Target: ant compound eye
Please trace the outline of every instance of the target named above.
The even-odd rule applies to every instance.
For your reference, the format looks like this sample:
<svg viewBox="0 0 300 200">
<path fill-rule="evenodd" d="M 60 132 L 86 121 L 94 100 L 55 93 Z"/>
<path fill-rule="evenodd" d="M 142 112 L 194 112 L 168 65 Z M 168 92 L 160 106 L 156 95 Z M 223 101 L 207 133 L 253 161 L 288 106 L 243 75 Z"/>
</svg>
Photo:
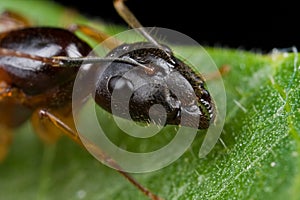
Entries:
<svg viewBox="0 0 300 200">
<path fill-rule="evenodd" d="M 131 81 L 121 76 L 115 76 L 111 78 L 110 79 L 108 82 L 108 89 L 111 94 L 112 94 L 114 90 L 120 91 L 121 92 L 125 92 L 132 91 L 133 89 L 133 85 Z"/>
<path fill-rule="evenodd" d="M 207 90 L 203 89 L 201 92 L 201 98 L 206 100 L 210 100 L 211 98 L 209 92 Z"/>
</svg>

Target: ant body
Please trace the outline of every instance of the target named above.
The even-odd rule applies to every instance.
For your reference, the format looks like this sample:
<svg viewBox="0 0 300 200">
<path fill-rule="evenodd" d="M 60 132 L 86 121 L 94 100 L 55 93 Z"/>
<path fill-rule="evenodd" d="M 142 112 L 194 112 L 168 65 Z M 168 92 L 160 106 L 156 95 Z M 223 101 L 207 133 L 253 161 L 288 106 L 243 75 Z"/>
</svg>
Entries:
<svg viewBox="0 0 300 200">
<path fill-rule="evenodd" d="M 196 95 L 194 104 L 181 102 L 163 84 L 153 89 L 150 85 L 146 87 L 151 92 L 134 91 L 133 97 L 130 101 L 129 110 L 133 120 L 143 122 L 149 122 L 148 110 L 153 104 L 161 104 L 167 111 L 166 124 L 182 125 L 180 119 L 182 112 L 188 112 L 191 117 L 196 116 L 200 118 L 196 126 L 201 129 L 206 129 L 214 121 L 215 115 L 214 103 L 205 87 L 204 79 L 187 65 L 174 56 L 169 48 L 160 44 L 145 31 L 142 26 L 124 4 L 123 0 L 115 0 L 114 5 L 119 14 L 132 28 L 136 28 L 147 41 L 129 44 L 121 44 L 117 41 L 105 44 L 111 51 L 105 58 L 91 58 L 87 57 L 92 50 L 90 46 L 75 35 L 73 31 L 79 31 L 101 42 L 109 37 L 102 33 L 98 32 L 91 28 L 82 25 L 72 26 L 70 30 L 58 28 L 40 27 L 28 27 L 28 22 L 22 17 L 15 15 L 10 15 L 0 22 L 8 25 L 6 30 L 0 34 L 0 126 L 1 130 L 0 139 L 0 159 L 5 156 L 11 136 L 11 130 L 20 125 L 31 117 L 33 126 L 38 134 L 47 141 L 55 141 L 58 135 L 57 130 L 61 130 L 76 142 L 82 144 L 74 125 L 71 108 L 73 86 L 78 70 L 83 62 L 94 63 L 111 62 L 107 69 L 105 79 L 96 80 L 97 88 L 95 98 L 96 103 L 107 111 L 111 113 L 111 93 L 117 81 L 121 79 L 124 73 L 134 68 L 140 68 L 142 73 L 137 76 L 143 77 L 150 74 L 153 80 L 157 78 L 157 72 L 161 70 L 163 65 L 168 65 L 170 70 L 178 72 L 190 83 Z M 146 188 L 142 186 L 118 166 L 112 159 L 111 164 L 124 176 L 151 199 L 161 199 Z M 98 149 L 100 156 L 104 159 L 110 160 L 102 151 Z M 124 47 L 131 49 L 130 53 L 124 51 Z M 194 111 L 191 107 L 196 105 L 199 109 Z M 124 79 L 125 85 L 130 84 L 129 80 Z M 111 57 L 116 53 L 122 56 L 116 57 Z"/>
</svg>

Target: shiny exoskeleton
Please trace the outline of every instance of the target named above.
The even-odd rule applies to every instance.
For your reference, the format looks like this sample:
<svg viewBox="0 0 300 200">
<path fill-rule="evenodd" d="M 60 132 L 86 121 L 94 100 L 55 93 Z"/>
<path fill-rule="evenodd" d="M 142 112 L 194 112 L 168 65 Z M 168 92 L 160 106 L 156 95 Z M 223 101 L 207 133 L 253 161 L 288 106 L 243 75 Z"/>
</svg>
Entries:
<svg viewBox="0 0 300 200">
<path fill-rule="evenodd" d="M 214 118 L 214 105 L 208 92 L 205 88 L 203 79 L 188 66 L 177 58 L 173 56 L 170 49 L 161 49 L 150 43 L 146 42 L 125 44 L 115 47 L 106 57 L 114 57 L 116 54 L 120 58 L 128 57 L 142 64 L 147 65 L 154 71 L 150 73 L 144 68 L 135 73 L 136 79 L 140 78 L 143 82 L 143 86 L 132 92 L 132 96 L 129 103 L 129 112 L 133 120 L 144 122 L 149 122 L 150 118 L 148 114 L 150 107 L 156 104 L 160 104 L 165 108 L 167 116 L 166 124 L 180 125 L 181 112 L 189 112 L 190 116 L 198 115 L 200 118 L 198 127 L 202 129 L 208 128 L 210 123 Z M 26 97 L 21 106 L 26 110 L 41 107 L 59 107 L 71 101 L 72 87 L 77 73 L 80 66 L 76 67 L 54 67 L 48 64 L 26 58 L 21 58 L 5 56 L 0 58 L 1 80 L 6 82 L 10 87 L 10 89 L 16 88 Z M 83 41 L 67 30 L 55 28 L 40 28 L 28 28 L 12 31 L 1 38 L 0 43 L 0 48 L 4 48 L 32 54 L 45 57 L 62 56 L 73 57 L 83 57 L 87 55 L 91 52 L 91 48 Z M 95 97 L 97 104 L 111 112 L 111 96 L 117 81 L 124 80 L 124 85 L 118 90 L 134 87 L 131 81 L 122 77 L 125 73 L 139 67 L 133 64 L 121 62 L 112 62 L 98 81 L 96 73 L 97 88 Z M 195 112 L 188 110 L 192 105 L 185 105 L 169 90 L 164 78 L 167 74 L 175 71 L 178 72 L 191 84 L 197 97 L 196 104 L 199 108 Z M 181 78 L 174 83 L 180 84 Z M 18 113 L 23 113 L 18 107 Z"/>
<path fill-rule="evenodd" d="M 1 82 L 6 84 L 6 89 L 2 93 L 6 92 L 17 93 L 15 98 L 9 98 L 9 94 L 0 101 L 0 124 L 4 121 L 6 125 L 17 126 L 29 118 L 32 112 L 38 108 L 55 108 L 62 107 L 67 103 L 71 101 L 73 83 L 79 68 L 54 67 L 48 64 L 26 58 L 21 58 L 10 56 L 0 56 L 0 78 Z M 12 31 L 3 34 L 0 40 L 0 48 L 8 49 L 46 57 L 59 56 L 79 57 L 86 56 L 91 51 L 91 47 L 77 37 L 69 31 L 57 28 L 45 28 L 39 27 L 37 28 L 26 28 Z M 9 113 L 5 112 L 8 109 L 13 110 Z"/>
<path fill-rule="evenodd" d="M 201 129 L 207 129 L 214 120 L 216 114 L 214 102 L 206 88 L 203 77 L 194 71 L 185 63 L 174 56 L 170 48 L 159 43 L 146 32 L 134 16 L 124 4 L 123 0 L 114 0 L 114 6 L 120 15 L 132 28 L 136 28 L 148 41 L 128 44 L 105 43 L 111 51 L 103 58 L 92 58 L 88 57 L 92 49 L 86 42 L 76 36 L 73 32 L 78 30 L 99 42 L 104 41 L 108 36 L 90 27 L 82 26 L 76 26 L 68 30 L 59 28 L 47 27 L 30 27 L 26 19 L 16 14 L 0 16 L 0 31 L 3 26 L 8 29 L 0 33 L 0 161 L 5 157 L 10 141 L 12 129 L 19 126 L 31 117 L 33 126 L 43 139 L 48 134 L 51 141 L 56 139 L 53 135 L 59 129 L 76 142 L 82 145 L 82 142 L 75 128 L 71 109 L 73 86 L 77 75 L 83 62 L 91 64 L 87 73 L 92 78 L 86 80 L 96 89 L 94 98 L 97 104 L 104 109 L 114 114 L 112 108 L 120 109 L 117 115 L 124 117 L 122 107 L 126 107 L 123 101 L 115 102 L 113 98 L 115 91 L 121 98 L 123 94 L 130 94 L 128 111 L 132 120 L 149 123 L 159 123 L 159 120 L 154 122 L 148 113 L 154 105 L 159 104 L 165 109 L 166 117 L 164 124 L 189 126 Z M 147 196 L 153 200 L 158 200 L 162 199 L 140 184 L 128 174 L 122 170 L 114 160 L 107 156 L 103 150 L 95 147 L 91 141 L 90 145 L 102 159 L 107 161 L 121 174 Z M 198 121 L 188 120 L 182 121 L 182 115 L 198 119 Z M 160 110 L 154 110 L 153 114 L 157 114 L 160 120 Z M 176 88 L 180 90 L 176 92 L 171 88 Z M 187 90 L 185 86 L 192 89 Z M 102 66 L 106 70 L 101 70 Z M 49 121 L 44 121 L 45 117 Z"/>
<path fill-rule="evenodd" d="M 215 115 L 214 104 L 208 92 L 205 87 L 203 78 L 192 70 L 189 66 L 174 56 L 168 47 L 159 48 L 151 43 L 147 42 L 140 42 L 131 44 L 123 44 L 111 51 L 107 56 L 109 57 L 128 58 L 132 59 L 146 66 L 154 71 L 150 71 L 131 64 L 116 62 L 110 64 L 97 82 L 95 99 L 98 104 L 110 112 L 113 105 L 111 105 L 111 98 L 112 92 L 116 92 L 115 89 L 120 94 L 127 92 L 131 94 L 129 102 L 129 112 L 132 120 L 146 122 L 151 122 L 149 114 L 149 109 L 154 105 L 159 104 L 163 106 L 166 112 L 167 118 L 165 124 L 180 125 L 178 124 L 204 129 L 208 128 Z M 182 85 L 187 82 L 192 86 L 195 97 L 191 94 L 189 99 L 182 99 L 190 94 L 182 94 L 180 98 L 170 90 L 168 83 L 171 81 L 169 77 L 173 77 L 172 84 Z M 191 117 L 199 117 L 199 124 L 181 123 L 182 112 L 184 112 Z M 119 109 L 122 109 L 126 105 L 126 100 L 119 102 Z M 169 76 L 175 72 L 179 73 L 181 76 Z M 122 111 L 117 112 L 122 116 Z M 196 105 L 200 109 L 194 109 Z M 157 114 L 162 113 L 158 109 Z M 186 90 L 181 93 L 187 92 Z"/>
</svg>

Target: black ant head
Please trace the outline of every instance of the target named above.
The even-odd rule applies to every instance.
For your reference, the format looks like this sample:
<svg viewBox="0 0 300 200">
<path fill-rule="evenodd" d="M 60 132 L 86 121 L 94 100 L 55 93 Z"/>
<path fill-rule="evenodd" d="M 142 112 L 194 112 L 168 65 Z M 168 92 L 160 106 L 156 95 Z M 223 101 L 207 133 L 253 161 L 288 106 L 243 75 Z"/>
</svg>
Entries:
<svg viewBox="0 0 300 200">
<path fill-rule="evenodd" d="M 101 76 L 97 75 L 95 101 L 102 107 L 115 115 L 122 117 L 131 119 L 138 122 L 153 122 L 162 125 L 170 124 L 188 126 L 203 129 L 207 129 L 215 117 L 215 107 L 208 91 L 206 90 L 203 78 L 192 70 L 189 66 L 174 56 L 169 48 L 165 46 L 157 46 L 148 42 L 139 42 L 137 43 L 120 45 L 109 53 L 106 57 L 118 58 L 119 60 L 109 63 L 105 70 L 101 69 Z M 120 62 L 120 59 L 124 59 L 124 61 L 128 61 L 132 60 L 139 65 L 128 62 Z M 185 116 L 185 120 L 181 119 Z"/>
</svg>

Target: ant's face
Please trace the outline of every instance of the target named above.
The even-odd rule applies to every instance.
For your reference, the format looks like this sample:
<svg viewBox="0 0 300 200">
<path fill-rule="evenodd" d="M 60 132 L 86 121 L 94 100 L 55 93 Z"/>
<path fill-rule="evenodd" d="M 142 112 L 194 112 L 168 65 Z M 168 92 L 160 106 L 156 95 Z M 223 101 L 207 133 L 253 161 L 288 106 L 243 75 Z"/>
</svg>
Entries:
<svg viewBox="0 0 300 200">
<path fill-rule="evenodd" d="M 97 79 L 96 84 L 96 94 L 95 99 L 98 104 L 115 115 L 141 122 L 150 122 L 162 125 L 171 124 L 188 126 L 203 129 L 207 128 L 213 119 L 215 114 L 214 105 L 208 92 L 205 88 L 203 79 L 193 71 L 185 63 L 174 57 L 170 49 L 166 47 L 157 47 L 150 43 L 142 43 L 125 44 L 118 47 L 109 53 L 106 57 L 116 57 L 126 59 L 131 59 L 143 65 L 143 67 L 121 62 L 111 62 Z M 189 119 L 182 120 L 184 117 Z"/>
</svg>

